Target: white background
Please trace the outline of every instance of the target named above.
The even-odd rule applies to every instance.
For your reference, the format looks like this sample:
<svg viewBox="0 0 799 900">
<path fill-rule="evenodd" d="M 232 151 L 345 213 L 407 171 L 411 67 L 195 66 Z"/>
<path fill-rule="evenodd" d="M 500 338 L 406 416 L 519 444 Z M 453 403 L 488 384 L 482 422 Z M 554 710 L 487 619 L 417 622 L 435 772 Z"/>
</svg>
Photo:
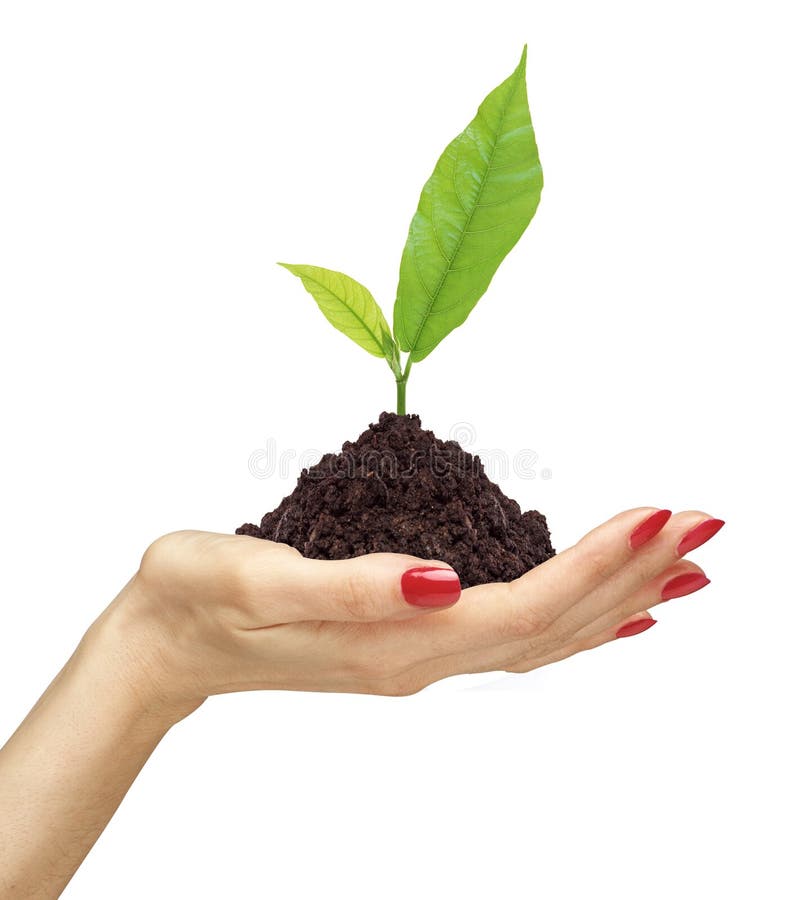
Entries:
<svg viewBox="0 0 799 900">
<path fill-rule="evenodd" d="M 279 693 L 214 698 L 167 736 L 65 895 L 72 898 L 542 897 L 795 897 L 795 738 L 796 525 L 795 354 L 797 159 L 795 38 L 785 2 L 708 2 L 297 4 L 230 2 L 44 3 L 4 2 L 0 16 L 0 225 L 2 316 L 0 736 L 10 735 L 94 618 L 134 571 L 144 547 L 160 533 L 183 527 L 228 531 L 274 507 L 297 477 L 256 479 L 247 467 L 250 454 L 274 440 L 277 452 L 337 449 L 394 402 L 389 369 L 333 331 L 279 259 L 343 269 L 368 285 L 390 313 L 401 248 L 420 189 L 444 145 L 470 121 L 479 100 L 512 70 L 527 40 L 529 95 L 546 181 L 539 213 L 470 319 L 411 373 L 408 406 L 442 437 L 459 421 L 473 426 L 476 449 L 535 450 L 551 479 L 502 478 L 506 493 L 547 514 L 558 550 L 622 508 L 643 505 L 701 509 L 728 521 L 721 534 L 695 554 L 713 585 L 657 610 L 658 626 L 644 634 L 525 676 L 464 676 L 405 699 Z"/>
</svg>

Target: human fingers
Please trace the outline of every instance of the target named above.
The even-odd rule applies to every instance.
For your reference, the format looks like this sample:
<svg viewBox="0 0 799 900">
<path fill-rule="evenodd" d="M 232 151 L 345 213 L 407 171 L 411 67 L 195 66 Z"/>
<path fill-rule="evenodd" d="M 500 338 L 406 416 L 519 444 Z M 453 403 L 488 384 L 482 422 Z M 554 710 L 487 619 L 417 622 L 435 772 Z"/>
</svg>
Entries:
<svg viewBox="0 0 799 900">
<path fill-rule="evenodd" d="M 576 544 L 512 582 L 480 585 L 465 590 L 457 607 L 431 619 L 406 628 L 395 638 L 407 643 L 407 653 L 417 655 L 417 662 L 538 637 L 561 615 L 629 562 L 642 546 L 630 537 L 642 533 L 649 541 L 671 515 L 670 511 L 646 507 L 622 512 L 591 531 Z"/>
<path fill-rule="evenodd" d="M 425 560 L 405 554 L 375 553 L 343 560 L 322 560 L 306 558 L 289 548 L 256 538 L 236 536 L 238 557 L 230 562 L 241 567 L 247 594 L 255 613 L 261 607 L 269 616 L 261 627 L 303 621 L 364 622 L 409 618 L 451 606 L 457 602 L 462 592 L 459 577 L 450 565 L 440 560 Z"/>
<path fill-rule="evenodd" d="M 566 644 L 556 650 L 541 654 L 540 648 L 530 649 L 517 654 L 518 645 L 504 645 L 492 648 L 490 652 L 454 654 L 405 668 L 398 668 L 372 684 L 371 692 L 402 696 L 415 694 L 434 683 L 456 675 L 504 671 L 517 674 L 525 673 L 613 641 L 621 637 L 640 633 L 657 623 L 647 611 L 637 615 L 621 625 Z M 626 632 L 619 633 L 623 628 L 627 628 Z"/>
<path fill-rule="evenodd" d="M 552 629 L 562 634 L 576 634 L 598 622 L 612 624 L 613 620 L 641 610 L 660 600 L 659 590 L 668 578 L 667 571 L 676 576 L 681 573 L 703 572 L 688 561 L 679 562 L 689 544 L 697 533 L 704 535 L 706 540 L 720 529 L 723 522 L 701 511 L 693 510 L 674 514 L 658 534 L 634 552 L 626 564 L 611 574 L 594 589 L 566 610 L 551 625 Z"/>
<path fill-rule="evenodd" d="M 192 604 L 226 611 L 227 620 L 241 629 L 256 629 L 294 622 L 320 620 L 360 622 L 407 618 L 453 605 L 461 595 L 458 575 L 446 562 L 420 559 L 409 555 L 379 553 L 334 562 L 308 559 L 287 545 L 251 537 L 186 531 L 167 534 L 148 547 L 140 567 L 140 579 L 164 597 L 192 597 Z"/>
<path fill-rule="evenodd" d="M 510 665 L 518 660 L 529 661 L 540 658 L 541 665 L 572 655 L 575 646 L 597 647 L 594 639 L 599 636 L 601 644 L 615 636 L 630 636 L 625 633 L 618 634 L 620 629 L 640 627 L 637 622 L 652 620 L 647 609 L 667 600 L 693 592 L 710 583 L 701 568 L 690 561 L 682 560 L 649 582 L 629 597 L 621 598 L 613 610 L 576 632 L 559 632 L 553 628 L 551 634 L 528 637 L 520 640 L 449 655 L 425 661 L 419 671 L 424 671 L 432 681 L 451 675 L 502 670 L 511 671 Z M 524 671 L 529 671 L 533 666 L 531 662 Z"/>
<path fill-rule="evenodd" d="M 582 652 L 593 649 L 619 639 L 640 634 L 652 627 L 657 622 L 648 611 L 644 611 L 625 621 L 573 641 L 547 654 L 542 655 L 534 652 L 523 656 L 508 665 L 504 670 L 510 673 L 522 674 L 568 658 Z"/>
<path fill-rule="evenodd" d="M 610 609 L 572 634 L 576 641 L 613 628 L 623 628 L 628 620 L 661 603 L 691 594 L 707 586 L 711 582 L 701 567 L 687 560 L 683 560 L 669 567 Z"/>
<path fill-rule="evenodd" d="M 375 553 L 344 560 L 331 561 L 300 558 L 291 562 L 292 589 L 289 602 L 284 603 L 281 617 L 284 622 L 315 620 L 328 621 L 371 622 L 390 619 L 405 619 L 453 606 L 462 595 L 459 577 L 452 567 L 443 561 L 425 560 L 403 554 Z"/>
</svg>

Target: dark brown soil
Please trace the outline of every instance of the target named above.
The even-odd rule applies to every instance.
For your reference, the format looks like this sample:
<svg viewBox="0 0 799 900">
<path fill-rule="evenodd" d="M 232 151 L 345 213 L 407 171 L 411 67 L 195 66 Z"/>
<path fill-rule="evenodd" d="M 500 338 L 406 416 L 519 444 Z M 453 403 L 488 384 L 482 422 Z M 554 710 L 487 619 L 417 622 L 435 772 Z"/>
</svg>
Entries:
<svg viewBox="0 0 799 900">
<path fill-rule="evenodd" d="M 463 587 L 490 582 L 511 580 L 554 555 L 545 518 L 539 511 L 521 512 L 520 507 L 486 476 L 481 459 L 464 451 L 456 441 L 440 441 L 431 431 L 422 429 L 418 415 L 400 416 L 385 412 L 354 443 L 346 441 L 340 454 L 326 454 L 318 464 L 302 471 L 294 491 L 262 519 L 260 526 L 245 524 L 235 532 L 289 544 L 309 558 L 342 559 L 377 551 L 402 552 L 426 559 L 439 559 L 448 562 L 459 574 Z"/>
</svg>

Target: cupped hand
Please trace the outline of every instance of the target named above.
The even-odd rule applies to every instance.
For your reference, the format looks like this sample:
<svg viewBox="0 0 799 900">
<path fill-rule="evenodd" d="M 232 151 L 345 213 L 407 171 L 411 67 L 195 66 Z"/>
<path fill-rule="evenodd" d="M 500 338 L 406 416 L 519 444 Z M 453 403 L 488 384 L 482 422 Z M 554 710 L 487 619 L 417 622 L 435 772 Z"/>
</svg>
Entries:
<svg viewBox="0 0 799 900">
<path fill-rule="evenodd" d="M 288 546 L 249 537 L 186 531 L 162 536 L 145 551 L 139 571 L 100 619 L 126 637 L 127 653 L 139 663 L 165 702 L 197 706 L 209 695 L 242 690 L 265 689 L 349 692 L 404 696 L 450 675 L 498 670 L 524 672 L 643 630 L 655 623 L 647 609 L 665 600 L 693 592 L 709 582 L 700 567 L 682 557 L 717 532 L 723 522 L 697 510 L 672 514 L 649 507 L 623 512 L 589 532 L 573 546 L 510 583 L 485 584 L 461 591 L 457 576 L 446 563 L 398 554 L 375 554 L 342 561 L 310 560 Z"/>
</svg>

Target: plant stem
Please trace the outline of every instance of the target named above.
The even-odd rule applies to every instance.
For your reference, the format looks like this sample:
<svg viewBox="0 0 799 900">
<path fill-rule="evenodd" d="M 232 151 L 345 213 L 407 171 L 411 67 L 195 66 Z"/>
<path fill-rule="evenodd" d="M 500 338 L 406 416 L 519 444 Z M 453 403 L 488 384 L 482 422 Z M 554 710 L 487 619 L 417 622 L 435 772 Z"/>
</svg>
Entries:
<svg viewBox="0 0 799 900">
<path fill-rule="evenodd" d="M 406 386 L 412 363 L 409 357 L 401 377 L 396 379 L 397 389 L 397 415 L 406 415 Z"/>
<path fill-rule="evenodd" d="M 406 380 L 403 378 L 396 381 L 397 387 L 397 415 L 405 415 L 406 409 Z"/>
</svg>

